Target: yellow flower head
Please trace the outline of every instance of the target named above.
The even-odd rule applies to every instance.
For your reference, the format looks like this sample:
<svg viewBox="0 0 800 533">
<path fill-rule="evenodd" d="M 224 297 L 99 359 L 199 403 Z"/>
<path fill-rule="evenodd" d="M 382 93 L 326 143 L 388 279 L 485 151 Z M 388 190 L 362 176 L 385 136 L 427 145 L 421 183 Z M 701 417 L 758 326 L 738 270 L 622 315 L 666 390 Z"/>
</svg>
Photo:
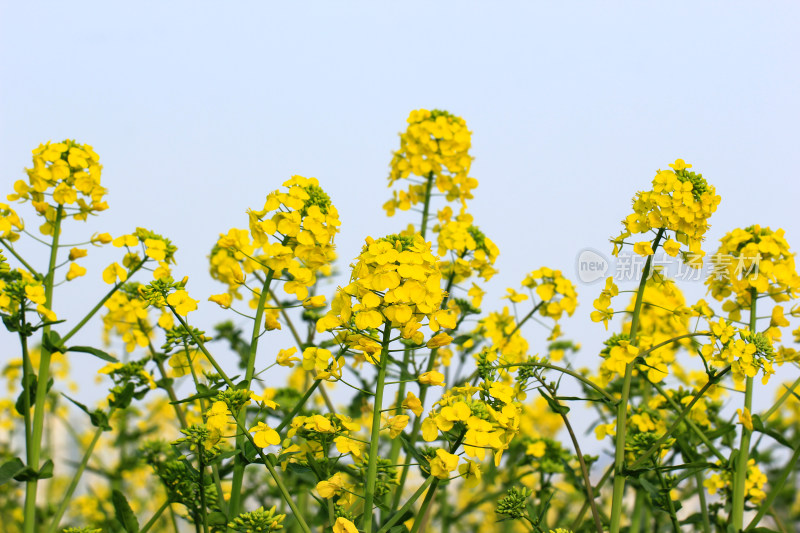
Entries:
<svg viewBox="0 0 800 533">
<path fill-rule="evenodd" d="M 468 176 L 472 160 L 469 151 L 471 144 L 471 133 L 468 129 L 464 120 L 445 111 L 420 109 L 409 113 L 407 130 L 400 135 L 400 149 L 393 154 L 389 179 L 389 187 L 397 181 L 415 176 L 429 181 L 440 193 L 444 193 L 448 201 L 460 201 L 463 207 L 466 201 L 473 198 L 472 191 L 478 185 L 477 180 Z M 428 184 L 411 184 L 406 191 L 394 191 L 393 197 L 383 207 L 391 217 L 396 209 L 407 210 L 425 199 Z"/>
<path fill-rule="evenodd" d="M 473 217 L 462 209 L 461 213 L 456 217 L 434 228 L 438 233 L 438 255 L 445 256 L 448 252 L 452 252 L 452 260 L 443 261 L 440 265 L 443 276 L 448 279 L 452 276 L 454 283 L 460 283 L 475 274 L 487 281 L 498 272 L 493 266 L 499 254 L 499 249 L 477 226 L 472 225 Z"/>
<path fill-rule="evenodd" d="M 541 302 L 539 313 L 543 316 L 558 320 L 564 312 L 569 316 L 573 314 L 577 305 L 577 293 L 571 281 L 564 277 L 560 270 L 554 270 L 547 267 L 542 267 L 533 271 L 523 280 L 522 285 L 529 289 L 533 289 Z"/>
<path fill-rule="evenodd" d="M 316 283 L 318 271 L 326 272 L 335 255 L 333 241 L 340 225 L 338 212 L 328 196 L 315 178 L 294 176 L 283 184 L 286 189 L 274 191 L 267 195 L 263 210 L 248 210 L 249 230 L 232 228 L 227 234 L 221 235 L 211 252 L 210 269 L 212 277 L 226 284 L 229 292 L 234 298 L 242 298 L 239 291 L 248 274 L 272 269 L 275 278 L 281 277 L 289 279 L 284 284 L 284 291 L 302 301 L 309 297 L 308 289 Z M 324 300 L 318 297 L 308 303 L 313 307 L 323 304 Z"/>
<path fill-rule="evenodd" d="M 711 257 L 712 268 L 706 282 L 713 297 L 719 301 L 728 300 L 723 307 L 734 321 L 739 319 L 741 309 L 749 308 L 753 293 L 768 294 L 777 302 L 785 301 L 800 294 L 800 277 L 797 272 L 794 257 L 784 236 L 784 230 L 773 231 L 769 228 L 755 225 L 742 229 L 736 229 L 728 233 L 722 238 L 719 250 Z"/>
<path fill-rule="evenodd" d="M 403 235 L 391 235 L 378 240 L 368 238 L 353 268 L 350 284 L 338 291 L 332 303 L 332 308 L 317 324 L 317 331 L 338 329 L 351 331 L 376 329 L 386 324 L 401 331 L 404 338 L 422 344 L 423 335 L 419 328 L 427 318 L 431 331 L 439 331 L 441 321 L 446 328 L 452 321 L 447 313 L 439 313 L 444 292 L 441 288 L 441 274 L 429 243 L 418 234 L 413 236 Z M 363 342 L 363 336 L 351 335 L 348 341 L 352 348 L 366 353 L 372 344 Z M 444 336 L 435 342 L 444 342 Z"/>
<path fill-rule="evenodd" d="M 33 150 L 33 167 L 26 169 L 28 181 L 19 180 L 14 184 L 15 193 L 7 196 L 9 201 L 31 201 L 39 215 L 44 217 L 45 221 L 39 230 L 46 235 L 52 235 L 58 207 L 68 206 L 76 211 L 70 214 L 76 220 L 86 220 L 89 214 L 99 212 L 109 208 L 103 198 L 108 191 L 100 184 L 102 167 L 99 163 L 99 157 L 89 145 L 82 145 L 70 139 L 58 143 L 46 142 Z M 54 203 L 49 203 L 48 198 Z"/>
<path fill-rule="evenodd" d="M 669 238 L 663 243 L 665 251 L 674 257 L 680 250 L 680 244 L 686 245 L 688 249 L 684 259 L 703 256 L 701 243 L 709 227 L 708 220 L 716 209 L 720 199 L 715 190 L 701 175 L 689 170 L 692 166 L 679 159 L 670 165 L 671 169 L 658 171 L 653 181 L 651 190 L 638 192 L 633 201 L 633 213 L 623 220 L 624 231 L 614 242 L 614 250 L 615 256 L 626 237 L 639 234 L 647 234 L 653 229 L 662 229 L 672 232 L 675 239 Z M 634 249 L 635 253 L 645 256 L 654 253 L 649 242 L 636 242 Z M 699 267 L 702 263 L 690 261 L 688 266 Z"/>
</svg>

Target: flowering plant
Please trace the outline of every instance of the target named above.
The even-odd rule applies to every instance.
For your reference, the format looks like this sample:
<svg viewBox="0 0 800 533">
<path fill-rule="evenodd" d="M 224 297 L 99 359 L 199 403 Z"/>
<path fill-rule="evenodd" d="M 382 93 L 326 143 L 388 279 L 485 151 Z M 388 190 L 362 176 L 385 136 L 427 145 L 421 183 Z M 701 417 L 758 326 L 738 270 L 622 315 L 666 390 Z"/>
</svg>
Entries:
<svg viewBox="0 0 800 533">
<path fill-rule="evenodd" d="M 707 282 L 718 311 L 705 301 L 687 302 L 676 281 L 652 261 L 658 248 L 696 268 L 702 263 L 709 220 L 721 202 L 713 186 L 681 158 L 656 174 L 650 190 L 637 193 L 620 235 L 612 240 L 614 255 L 628 245 L 645 261 L 636 289 L 625 292 L 608 276 L 594 302 L 591 320 L 617 330 L 576 365 L 581 346 L 562 331 L 578 304 L 578 290 L 562 270 L 540 265 L 507 291 L 501 310 L 483 311 L 485 284 L 495 275 L 499 249 L 477 226 L 468 206 L 479 184 L 471 175 L 471 133 L 463 119 L 444 111 L 413 110 L 390 163 L 388 216 L 418 208 L 422 216 L 391 236 L 367 236 L 346 281 L 327 302 L 319 281 L 332 275 L 340 216 L 318 179 L 294 176 L 268 195 L 261 210 L 248 209 L 246 223 L 219 235 L 209 254 L 209 272 L 225 288 L 218 294 L 200 296 L 176 270 L 177 247 L 169 239 L 142 226 L 125 235 L 94 234 L 75 246 L 62 244 L 70 223 L 107 210 L 99 157 L 91 147 L 69 140 L 41 145 L 33 151 L 33 166 L 0 207 L 0 244 L 12 259 L 0 255 L 0 315 L 20 348 L 2 369 L 9 396 L 0 400 L 0 522 L 6 532 L 289 531 L 377 532 L 468 531 L 727 531 L 761 530 L 766 523 L 786 531 L 800 526 L 800 508 L 795 497 L 800 428 L 799 378 L 783 386 L 771 407 L 756 414 L 752 398 L 768 381 L 797 367 L 798 351 L 780 343 L 791 319 L 799 316 L 800 279 L 784 232 L 756 225 L 728 232 L 710 261 L 716 275 Z M 58 285 L 103 282 L 109 291 L 75 324 L 54 312 Z M 97 405 L 87 406 L 71 398 L 70 363 L 94 356 L 106 362 L 97 378 L 107 388 Z M 570 419 L 581 402 L 595 410 L 589 430 L 610 453 L 593 457 Z M 212 303 L 239 317 L 208 334 L 193 325 L 195 314 Z M 94 245 L 123 248 L 121 258 L 94 274 L 78 263 Z M 102 321 L 103 347 L 77 346 L 71 341 L 97 315 Z M 50 257 L 42 269 L 26 258 L 28 239 L 47 243 Z M 35 237 L 11 205 L 28 204 L 44 221 Z M 73 438 L 78 460 L 65 460 L 56 442 L 65 431 Z M 294 346 L 271 340 L 273 330 L 289 331 Z M 564 392 L 566 380 L 578 383 L 582 397 Z M 285 383 L 275 378 L 278 365 L 291 370 Z M 80 411 L 83 424 L 63 423 Z"/>
</svg>

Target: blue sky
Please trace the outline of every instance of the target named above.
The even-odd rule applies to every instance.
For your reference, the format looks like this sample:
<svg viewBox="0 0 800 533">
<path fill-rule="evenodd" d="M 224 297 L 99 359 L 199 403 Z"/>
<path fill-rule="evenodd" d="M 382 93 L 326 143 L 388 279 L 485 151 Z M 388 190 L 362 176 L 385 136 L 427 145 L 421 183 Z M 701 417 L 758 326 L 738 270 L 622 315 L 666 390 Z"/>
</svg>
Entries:
<svg viewBox="0 0 800 533">
<path fill-rule="evenodd" d="M 500 307 L 505 287 L 517 287 L 527 272 L 546 264 L 573 278 L 577 254 L 586 247 L 607 253 L 636 191 L 648 188 L 656 170 L 681 157 L 694 165 L 723 196 L 705 247 L 711 252 L 725 231 L 754 223 L 785 228 L 791 245 L 800 246 L 797 124 L 800 117 L 799 4 L 786 2 L 569 3 L 513 2 L 498 4 L 467 2 L 148 3 L 18 2 L 0 1 L 0 168 L 7 193 L 30 162 L 30 150 L 43 141 L 71 138 L 93 145 L 100 155 L 111 209 L 84 226 L 74 226 L 75 241 L 98 230 L 120 235 L 142 225 L 170 237 L 179 246 L 177 276 L 190 275 L 189 292 L 201 300 L 222 289 L 207 277 L 207 254 L 219 234 L 246 225 L 245 208 L 262 206 L 265 195 L 294 174 L 317 177 L 340 211 L 343 227 L 337 243 L 343 272 L 366 238 L 395 232 L 413 219 L 409 215 L 386 219 L 380 206 L 388 197 L 388 165 L 409 110 L 441 107 L 465 118 L 473 134 L 473 176 L 481 182 L 470 208 L 477 223 L 502 251 L 484 308 Z M 578 285 L 581 306 L 563 330 L 585 346 L 576 363 L 592 367 L 606 331 L 587 320 L 600 285 Z M 121 254 L 109 248 L 88 257 L 89 277 L 72 283 L 55 306 L 60 315 L 79 318 L 96 292 L 101 269 Z M 225 315 L 206 301 L 196 319 L 207 329 Z M 683 285 L 690 299 L 704 294 L 702 283 Z M 14 339 L 0 336 L 4 358 Z M 99 337 L 98 325 L 83 337 L 89 342 Z"/>
</svg>

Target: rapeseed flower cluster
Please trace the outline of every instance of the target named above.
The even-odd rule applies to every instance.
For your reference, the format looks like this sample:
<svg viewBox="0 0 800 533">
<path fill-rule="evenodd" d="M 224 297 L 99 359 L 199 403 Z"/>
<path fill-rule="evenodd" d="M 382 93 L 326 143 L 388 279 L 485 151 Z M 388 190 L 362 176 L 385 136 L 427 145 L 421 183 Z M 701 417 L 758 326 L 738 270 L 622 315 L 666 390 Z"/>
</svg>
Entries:
<svg viewBox="0 0 800 533">
<path fill-rule="evenodd" d="M 19 268 L 14 270 L 0 273 L 0 311 L 8 315 L 20 318 L 23 311 L 31 311 L 37 313 L 43 321 L 53 322 L 57 320 L 55 312 L 48 308 L 44 283 L 35 278 L 25 269 Z"/>
<path fill-rule="evenodd" d="M 330 274 L 330 262 L 335 258 L 333 241 L 340 224 L 337 210 L 315 178 L 295 176 L 283 183 L 285 191 L 276 190 L 267 195 L 266 202 L 260 211 L 248 209 L 249 231 L 233 228 L 225 235 L 221 235 L 211 252 L 210 259 L 210 275 L 228 286 L 228 293 L 210 296 L 210 300 L 225 308 L 230 306 L 233 299 L 241 299 L 240 289 L 245 283 L 247 274 L 255 274 L 263 283 L 271 271 L 276 279 L 284 279 L 284 292 L 295 295 L 301 301 L 309 297 L 309 288 L 315 284 L 319 273 Z M 277 309 L 266 315 L 269 330 L 277 328 Z M 260 289 L 253 289 L 254 308 Z"/>
<path fill-rule="evenodd" d="M 775 373 L 773 366 L 776 354 L 771 337 L 761 333 L 754 333 L 745 328 L 737 328 L 731 325 L 722 318 L 718 322 L 709 323 L 713 341 L 703 346 L 701 353 L 712 366 L 719 368 L 723 368 L 730 365 L 735 381 L 740 382 L 746 377 L 755 377 L 760 370 L 762 373 L 762 382 L 766 385 L 771 375 Z"/>
<path fill-rule="evenodd" d="M 26 169 L 29 181 L 19 180 L 14 183 L 15 193 L 8 195 L 8 201 L 31 201 L 37 215 L 45 217 L 45 221 L 40 227 L 40 233 L 52 236 L 57 216 L 57 209 L 62 208 L 65 213 L 77 220 L 86 220 L 89 215 L 109 208 L 103 198 L 108 191 L 101 185 L 101 175 L 102 167 L 99 163 L 99 157 L 90 145 L 83 145 L 68 139 L 58 143 L 46 142 L 33 150 L 33 167 Z"/>
<path fill-rule="evenodd" d="M 522 286 L 534 291 L 540 300 L 539 309 L 539 315 L 558 321 L 565 312 L 569 317 L 573 314 L 577 306 L 577 293 L 571 281 L 564 276 L 560 270 L 554 270 L 547 267 L 542 267 L 529 273 L 523 281 Z"/>
<path fill-rule="evenodd" d="M 329 312 L 317 322 L 317 331 L 339 330 L 346 333 L 344 338 L 351 349 L 371 355 L 380 350 L 378 339 L 360 332 L 378 329 L 384 325 L 401 331 L 402 337 L 418 345 L 424 344 L 424 333 L 419 329 L 424 325 L 437 334 L 428 341 L 428 347 L 436 347 L 448 344 L 451 338 L 440 330 L 456 327 L 457 311 L 439 309 L 445 294 L 440 285 L 442 278 L 437 259 L 431 251 L 431 245 L 418 234 L 413 236 L 401 235 L 392 235 L 376 240 L 368 238 L 353 268 L 350 284 L 338 290 Z"/>
<path fill-rule="evenodd" d="M 723 310 L 728 312 L 731 320 L 740 320 L 741 310 L 749 308 L 754 294 L 770 296 L 775 302 L 782 302 L 800 296 L 800 277 L 797 272 L 794 257 L 784 236 L 782 228 L 772 232 L 771 228 L 754 225 L 743 229 L 736 229 L 726 234 L 721 240 L 720 248 L 712 257 L 712 271 L 706 282 L 713 297 L 719 301 L 724 301 Z"/>
<path fill-rule="evenodd" d="M 623 324 L 622 336 L 612 338 L 612 343 L 600 354 L 603 356 L 596 379 L 599 384 L 607 384 L 613 379 L 624 375 L 626 366 L 642 352 L 642 370 L 646 371 L 647 379 L 655 383 L 662 382 L 675 368 L 678 348 L 691 346 L 691 338 L 685 337 L 674 342 L 667 342 L 676 337 L 683 336 L 689 333 L 689 310 L 685 305 L 685 298 L 676 284 L 657 273 L 646 281 L 642 305 L 638 320 L 637 347 L 632 346 L 629 341 L 632 321 L 627 319 Z M 612 292 L 617 292 L 615 286 L 607 281 L 607 287 L 600 296 L 601 306 Z M 634 310 L 636 295 L 633 295 L 626 310 L 631 316 Z"/>
<path fill-rule="evenodd" d="M 757 505 L 765 499 L 767 495 L 763 489 L 767 481 L 767 477 L 761 470 L 754 459 L 750 458 L 748 462 L 748 466 L 745 485 L 745 499 L 755 505 Z M 731 492 L 731 472 L 727 470 L 721 470 L 720 473 L 714 473 L 703 482 L 703 486 L 708 490 L 709 494 L 713 495 L 720 491 L 727 492 Z"/>
<path fill-rule="evenodd" d="M 463 435 L 463 446 L 466 456 L 479 461 L 484 460 L 488 449 L 494 454 L 495 464 L 499 464 L 502 454 L 519 430 L 522 408 L 514 388 L 502 382 L 492 381 L 483 381 L 480 387 L 467 386 L 450 388 L 433 407 L 421 424 L 422 436 L 425 441 L 432 442 L 438 440 L 441 434 L 452 432 Z M 432 462 L 432 473 L 438 477 L 447 477 L 446 473 L 455 471 L 458 464 L 457 455 L 451 465 L 437 450 L 438 466 L 449 465 L 440 471 L 441 475 L 434 473 L 435 468 Z M 450 454 L 444 450 L 440 452 Z"/>
<path fill-rule="evenodd" d="M 666 253 L 674 257 L 681 252 L 688 265 L 697 268 L 703 263 L 696 261 L 704 256 L 701 243 L 709 226 L 708 219 L 715 211 L 721 199 L 715 192 L 715 188 L 706 181 L 702 175 L 689 170 L 693 166 L 685 163 L 682 159 L 678 159 L 670 165 L 671 170 L 659 170 L 653 180 L 651 190 L 638 192 L 633 201 L 633 213 L 623 220 L 624 232 L 614 240 L 614 254 L 616 255 L 625 239 L 634 235 L 649 233 L 652 230 L 664 229 L 672 233 L 662 245 Z M 634 253 L 645 256 L 655 252 L 647 240 L 634 244 Z"/>
<path fill-rule="evenodd" d="M 468 129 L 464 120 L 445 111 L 420 109 L 409 113 L 407 130 L 400 135 L 400 149 L 393 154 L 389 179 L 389 186 L 402 179 L 410 179 L 413 175 L 427 181 L 423 183 L 412 183 L 406 191 L 393 191 L 393 198 L 384 204 L 384 208 L 389 216 L 393 215 L 396 209 L 407 210 L 429 198 L 432 185 L 441 193 L 445 194 L 448 201 L 457 200 L 464 206 L 468 200 L 473 198 L 472 191 L 478 184 L 477 180 L 468 176 L 473 158 L 469 154 L 471 143 L 471 133 Z"/>
<path fill-rule="evenodd" d="M 447 279 L 452 279 L 452 283 L 458 284 L 476 275 L 488 282 L 497 273 L 494 264 L 499 254 L 499 249 L 478 227 L 473 224 L 473 217 L 462 209 L 459 215 L 453 217 L 451 209 L 447 206 L 439 212 L 439 225 L 435 226 L 433 230 L 437 233 L 438 255 L 444 258 L 448 253 L 452 254 L 449 260 L 444 260 L 439 264 L 442 275 Z"/>
</svg>

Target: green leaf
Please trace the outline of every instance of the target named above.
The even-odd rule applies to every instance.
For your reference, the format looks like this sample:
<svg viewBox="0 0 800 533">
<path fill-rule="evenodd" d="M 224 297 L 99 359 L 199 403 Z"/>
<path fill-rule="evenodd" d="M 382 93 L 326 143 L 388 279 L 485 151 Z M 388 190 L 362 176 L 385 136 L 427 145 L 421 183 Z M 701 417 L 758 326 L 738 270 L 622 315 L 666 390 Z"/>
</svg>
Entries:
<svg viewBox="0 0 800 533">
<path fill-rule="evenodd" d="M 110 406 L 121 409 L 127 408 L 130 404 L 133 397 L 135 391 L 135 387 L 133 383 L 127 383 L 124 387 L 120 392 L 115 394 L 114 400 L 109 402 Z"/>
<path fill-rule="evenodd" d="M 65 351 L 85 353 L 88 353 L 108 362 L 115 363 L 119 361 L 116 358 L 104 351 L 96 348 L 84 346 L 74 346 L 64 349 Z"/>
<path fill-rule="evenodd" d="M 769 436 L 781 444 L 793 450 L 794 446 L 779 432 L 771 428 L 765 427 L 759 415 L 753 413 L 752 418 L 753 430 Z"/>
<path fill-rule="evenodd" d="M 558 401 L 554 399 L 547 394 L 540 388 L 539 391 L 542 397 L 546 400 L 548 404 L 554 412 L 560 414 L 564 415 L 571 411 L 569 407 L 565 405 L 561 405 Z"/>
<path fill-rule="evenodd" d="M 52 352 L 61 351 L 65 350 L 61 346 L 61 338 L 59 334 L 55 331 L 51 331 L 42 337 L 42 345 L 47 351 Z"/>
<path fill-rule="evenodd" d="M 405 451 L 413 457 L 417 463 L 422 464 L 427 464 L 428 460 L 422 456 L 414 446 L 412 446 L 405 435 L 406 434 L 401 433 L 398 437 L 401 439 L 401 443 Z"/>
<path fill-rule="evenodd" d="M 157 387 L 164 389 L 167 389 L 174 384 L 174 379 L 172 378 L 163 378 L 156 381 L 155 382 Z"/>
<path fill-rule="evenodd" d="M 210 526 L 226 526 L 228 522 L 227 516 L 221 512 L 216 511 L 208 514 L 208 522 Z"/>
<path fill-rule="evenodd" d="M 125 496 L 119 491 L 115 489 L 112 492 L 112 501 L 115 511 L 115 516 L 127 533 L 139 533 L 139 524 Z"/>
<path fill-rule="evenodd" d="M 28 466 L 24 466 L 21 470 L 17 471 L 13 476 L 14 479 L 21 482 L 34 481 L 32 480 L 52 478 L 53 474 L 53 462 L 49 458 L 42 466 L 38 473 L 32 468 Z"/>
<path fill-rule="evenodd" d="M 1 466 L 0 467 L 0 485 L 2 485 L 14 478 L 26 468 L 23 462 L 18 458 L 16 457 L 8 461 Z"/>
<path fill-rule="evenodd" d="M 89 415 L 92 425 L 101 428 L 105 431 L 111 430 L 106 413 L 101 410 L 90 411 L 85 405 L 62 393 L 65 398 L 74 404 L 83 411 Z"/>
<path fill-rule="evenodd" d="M 27 380 L 22 380 L 22 389 L 15 403 L 15 408 L 18 413 L 23 416 L 25 415 L 25 401 L 26 393 L 29 400 L 29 407 L 33 408 L 35 401 L 35 396 L 37 385 L 37 378 L 35 374 L 32 373 L 27 375 Z"/>
<path fill-rule="evenodd" d="M 287 470 L 297 474 L 309 474 L 313 473 L 312 469 L 308 466 L 302 465 L 295 463 L 287 463 Z"/>
<path fill-rule="evenodd" d="M 53 473 L 54 465 L 52 460 L 48 459 L 42 466 L 39 471 L 38 475 L 38 479 L 45 479 L 53 477 Z"/>
<path fill-rule="evenodd" d="M 23 470 L 19 471 L 18 473 L 13 476 L 16 481 L 24 482 L 31 481 L 38 479 L 38 475 L 30 466 L 25 466 Z"/>
<path fill-rule="evenodd" d="M 170 402 L 172 404 L 178 404 L 190 402 L 200 399 L 202 399 L 219 396 L 219 391 L 215 389 L 209 389 L 205 390 L 197 393 L 187 398 Z"/>
<path fill-rule="evenodd" d="M 34 374 L 29 374 L 27 388 L 23 382 L 23 389 L 16 401 L 15 408 L 19 414 L 24 416 L 24 410 L 25 392 L 27 391 L 30 400 L 29 404 L 31 408 L 34 407 L 36 394 L 36 390 L 38 386 L 38 380 Z M 50 391 L 54 383 L 54 378 L 49 378 L 45 393 Z"/>
</svg>

